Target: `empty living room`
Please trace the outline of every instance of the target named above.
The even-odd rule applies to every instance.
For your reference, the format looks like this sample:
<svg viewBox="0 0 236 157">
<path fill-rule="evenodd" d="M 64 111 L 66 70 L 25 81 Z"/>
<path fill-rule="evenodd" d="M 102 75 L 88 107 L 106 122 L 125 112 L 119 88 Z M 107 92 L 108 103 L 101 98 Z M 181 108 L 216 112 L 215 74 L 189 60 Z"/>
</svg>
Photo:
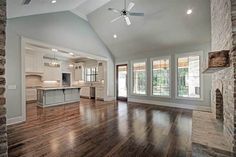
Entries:
<svg viewBox="0 0 236 157">
<path fill-rule="evenodd" d="M 0 0 L 0 157 L 236 157 L 236 0 Z"/>
</svg>

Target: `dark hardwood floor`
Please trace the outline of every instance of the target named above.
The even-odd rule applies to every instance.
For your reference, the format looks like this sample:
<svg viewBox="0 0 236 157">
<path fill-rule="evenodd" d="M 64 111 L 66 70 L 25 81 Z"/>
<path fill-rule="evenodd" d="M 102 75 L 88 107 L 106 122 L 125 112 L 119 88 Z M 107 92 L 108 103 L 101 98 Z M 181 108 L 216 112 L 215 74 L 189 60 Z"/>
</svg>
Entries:
<svg viewBox="0 0 236 157">
<path fill-rule="evenodd" d="M 134 103 L 118 102 L 109 102 L 95 101 L 86 99 L 82 99 L 80 103 L 69 104 L 55 107 L 43 108 L 37 107 L 35 103 L 31 104 L 27 104 L 27 120 L 25 123 L 8 126 L 9 152 L 9 157 L 18 157 L 22 156 L 29 157 L 44 157 L 48 156 L 59 157 L 78 157 L 82 156 L 91 157 L 101 157 L 105 156 L 110 157 L 160 157 L 191 157 L 191 141 L 192 119 L 192 112 L 188 110 L 160 107 L 152 105 L 147 105 Z"/>
</svg>

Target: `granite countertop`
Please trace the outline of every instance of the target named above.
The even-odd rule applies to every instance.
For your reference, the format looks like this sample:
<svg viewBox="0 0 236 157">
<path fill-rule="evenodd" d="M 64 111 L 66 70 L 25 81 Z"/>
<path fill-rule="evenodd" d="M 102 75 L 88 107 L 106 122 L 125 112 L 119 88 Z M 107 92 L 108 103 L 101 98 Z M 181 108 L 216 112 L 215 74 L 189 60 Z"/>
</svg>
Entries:
<svg viewBox="0 0 236 157">
<path fill-rule="evenodd" d="M 80 89 L 81 87 L 76 86 L 73 86 L 69 87 L 52 87 L 46 88 L 48 87 L 40 88 L 36 88 L 39 90 L 55 90 L 68 89 Z"/>
</svg>

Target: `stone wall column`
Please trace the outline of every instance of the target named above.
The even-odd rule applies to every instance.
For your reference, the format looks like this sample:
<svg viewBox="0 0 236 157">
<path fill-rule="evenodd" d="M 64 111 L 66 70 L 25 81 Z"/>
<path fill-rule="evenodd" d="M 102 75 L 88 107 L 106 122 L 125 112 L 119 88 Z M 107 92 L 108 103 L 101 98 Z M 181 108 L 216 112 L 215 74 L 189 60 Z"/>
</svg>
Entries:
<svg viewBox="0 0 236 157">
<path fill-rule="evenodd" d="M 6 157 L 8 156 L 8 152 L 7 135 L 6 116 L 6 110 L 5 105 L 6 101 L 5 96 L 5 73 L 5 45 L 6 35 L 5 31 L 6 25 L 6 0 L 0 0 L 0 157 Z"/>
<path fill-rule="evenodd" d="M 231 11 L 232 27 L 233 44 L 233 46 L 231 54 L 232 62 L 234 69 L 234 134 L 233 147 L 233 151 L 236 155 L 236 0 L 231 0 Z"/>
</svg>

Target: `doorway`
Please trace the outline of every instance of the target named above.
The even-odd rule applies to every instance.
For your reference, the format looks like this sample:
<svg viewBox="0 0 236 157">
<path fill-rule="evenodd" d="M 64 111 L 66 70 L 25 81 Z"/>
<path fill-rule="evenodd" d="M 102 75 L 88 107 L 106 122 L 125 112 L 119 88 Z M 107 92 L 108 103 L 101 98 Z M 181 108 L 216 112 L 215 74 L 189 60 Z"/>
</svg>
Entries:
<svg viewBox="0 0 236 157">
<path fill-rule="evenodd" d="M 117 65 L 116 69 L 117 71 L 117 76 L 116 74 L 117 78 L 117 100 L 127 101 L 127 93 L 128 95 L 127 90 L 128 92 L 127 87 L 127 73 L 128 69 L 127 66 L 128 68 L 127 64 L 123 64 L 121 65 Z"/>
</svg>

